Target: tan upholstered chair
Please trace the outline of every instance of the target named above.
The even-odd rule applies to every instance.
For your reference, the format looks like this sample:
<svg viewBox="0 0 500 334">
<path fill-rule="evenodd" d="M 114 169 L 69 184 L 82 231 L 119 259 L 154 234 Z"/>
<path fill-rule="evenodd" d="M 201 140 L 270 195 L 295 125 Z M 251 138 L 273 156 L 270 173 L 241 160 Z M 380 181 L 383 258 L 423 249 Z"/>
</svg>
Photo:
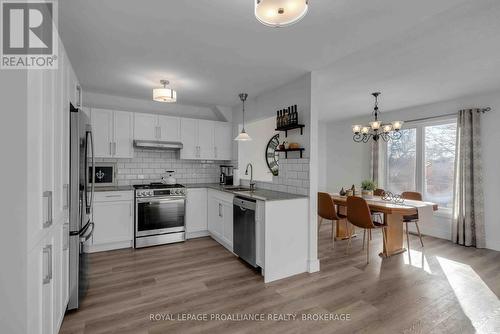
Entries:
<svg viewBox="0 0 500 334">
<path fill-rule="evenodd" d="M 347 219 L 351 224 L 364 229 L 363 244 L 363 248 L 365 243 L 366 230 L 372 231 L 370 230 L 377 228 L 382 228 L 382 232 L 384 245 L 385 248 L 386 238 L 384 229 L 387 225 L 379 223 L 373 221 L 371 213 L 368 205 L 366 201 L 361 197 L 349 196 L 347 199 Z M 367 263 L 369 263 L 369 248 L 370 238 L 367 238 Z M 352 231 L 349 236 L 349 240 L 347 248 L 347 254 L 351 243 Z"/>
<path fill-rule="evenodd" d="M 416 214 L 407 216 L 403 216 L 403 222 L 405 223 L 407 243 L 408 247 L 408 252 L 410 249 L 409 232 L 408 228 L 408 224 L 411 223 L 415 223 L 415 224 L 418 234 L 422 248 L 424 246 L 418 223 L 419 220 L 418 213 Z M 422 201 L 422 196 L 419 192 L 407 191 L 408 192 L 403 192 L 401 195 L 403 199 Z"/>
<path fill-rule="evenodd" d="M 334 222 L 337 223 L 341 220 L 344 220 L 346 225 L 346 230 L 348 230 L 346 216 L 341 214 L 337 213 L 334 202 L 330 194 L 322 192 L 318 192 L 318 214 L 319 218 L 318 227 L 318 235 L 320 230 L 321 225 L 324 219 L 332 221 L 332 227 L 331 231 L 332 237 L 332 246 L 334 245 L 335 235 L 335 226 Z"/>
</svg>

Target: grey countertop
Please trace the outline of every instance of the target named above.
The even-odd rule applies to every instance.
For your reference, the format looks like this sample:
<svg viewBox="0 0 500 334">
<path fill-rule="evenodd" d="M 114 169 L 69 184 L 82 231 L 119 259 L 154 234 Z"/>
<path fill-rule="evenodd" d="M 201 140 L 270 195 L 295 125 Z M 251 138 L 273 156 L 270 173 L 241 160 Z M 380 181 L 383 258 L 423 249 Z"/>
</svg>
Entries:
<svg viewBox="0 0 500 334">
<path fill-rule="evenodd" d="M 227 192 L 239 196 L 257 200 L 270 201 L 290 200 L 293 199 L 307 198 L 307 196 L 269 190 L 263 189 L 257 189 L 253 191 L 249 191 L 250 189 L 244 186 L 238 186 L 245 189 L 243 190 L 230 189 L 236 186 L 226 186 L 218 184 L 208 183 L 210 184 L 187 184 L 185 188 L 207 188 Z"/>
<path fill-rule="evenodd" d="M 133 186 L 129 185 L 125 185 L 127 186 L 101 186 L 103 187 L 96 186 L 95 188 L 95 192 L 99 192 L 118 191 L 130 191 L 134 190 Z"/>
</svg>

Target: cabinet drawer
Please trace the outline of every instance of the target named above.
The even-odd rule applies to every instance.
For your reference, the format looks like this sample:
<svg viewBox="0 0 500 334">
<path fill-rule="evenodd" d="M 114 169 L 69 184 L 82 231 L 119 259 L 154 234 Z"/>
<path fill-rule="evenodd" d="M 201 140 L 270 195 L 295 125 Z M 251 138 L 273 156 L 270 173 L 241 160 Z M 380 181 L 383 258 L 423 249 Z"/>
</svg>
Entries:
<svg viewBox="0 0 500 334">
<path fill-rule="evenodd" d="M 106 191 L 104 192 L 95 192 L 95 202 L 101 202 L 120 201 L 129 201 L 134 199 L 134 195 L 133 191 Z"/>
</svg>

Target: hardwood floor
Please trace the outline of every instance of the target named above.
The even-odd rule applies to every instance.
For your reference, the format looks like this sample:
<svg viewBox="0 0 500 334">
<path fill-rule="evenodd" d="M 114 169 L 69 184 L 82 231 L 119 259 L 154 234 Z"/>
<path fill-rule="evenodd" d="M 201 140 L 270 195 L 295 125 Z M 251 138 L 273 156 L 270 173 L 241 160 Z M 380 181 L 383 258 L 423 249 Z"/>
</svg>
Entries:
<svg viewBox="0 0 500 334">
<path fill-rule="evenodd" d="M 66 314 L 61 333 L 310 333 L 500 333 L 500 252 L 461 247 L 440 239 L 424 237 L 425 249 L 422 253 L 417 236 L 412 236 L 410 260 L 407 253 L 384 259 L 378 256 L 382 242 L 380 233 L 373 233 L 370 264 L 366 266 L 366 253 L 361 250 L 361 237 L 353 241 L 350 255 L 345 255 L 346 241 L 338 241 L 332 250 L 329 224 L 324 224 L 320 232 L 319 249 L 322 271 L 312 274 L 303 274 L 268 284 L 263 283 L 262 277 L 210 238 L 193 239 L 183 243 L 136 250 L 129 249 L 91 254 L 90 290 L 79 311 Z M 287 321 L 179 321 L 176 317 L 181 314 L 209 315 L 214 314 L 231 315 L 262 314 L 294 314 L 298 319 Z M 336 314 L 349 314 L 351 320 L 321 321 L 300 319 L 303 314 Z M 151 321 L 150 315 L 172 315 L 176 320 Z"/>
</svg>

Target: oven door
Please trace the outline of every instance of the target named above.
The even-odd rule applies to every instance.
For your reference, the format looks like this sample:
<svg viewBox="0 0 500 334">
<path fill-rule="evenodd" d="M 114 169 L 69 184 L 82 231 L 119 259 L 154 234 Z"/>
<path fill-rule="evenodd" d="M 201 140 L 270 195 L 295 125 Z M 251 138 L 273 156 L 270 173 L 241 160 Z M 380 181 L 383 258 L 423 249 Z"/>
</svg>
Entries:
<svg viewBox="0 0 500 334">
<path fill-rule="evenodd" d="M 161 234 L 185 231 L 185 197 L 177 196 L 171 196 L 167 197 L 145 198 L 136 199 L 136 213 L 135 236 L 140 237 Z"/>
</svg>

